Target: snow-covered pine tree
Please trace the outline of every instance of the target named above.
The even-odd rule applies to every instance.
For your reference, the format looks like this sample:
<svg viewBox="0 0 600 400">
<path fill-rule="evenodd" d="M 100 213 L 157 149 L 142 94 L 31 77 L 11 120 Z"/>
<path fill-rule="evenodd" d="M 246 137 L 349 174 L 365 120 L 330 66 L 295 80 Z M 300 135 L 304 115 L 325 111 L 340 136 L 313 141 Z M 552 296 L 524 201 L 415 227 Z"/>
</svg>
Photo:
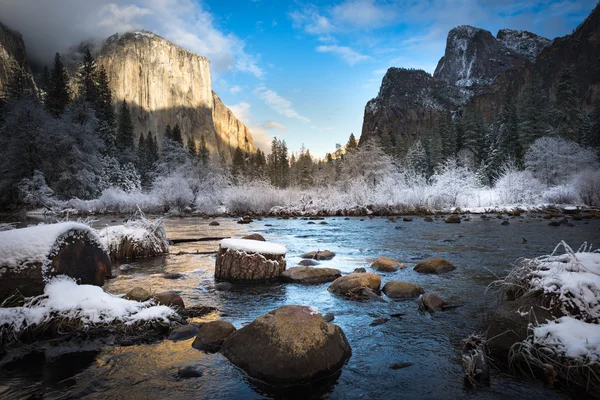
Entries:
<svg viewBox="0 0 600 400">
<path fill-rule="evenodd" d="M 560 70 L 558 78 L 554 88 L 554 100 L 551 112 L 552 122 L 552 126 L 556 134 L 568 140 L 576 141 L 578 132 L 579 123 L 580 101 L 578 95 L 578 88 L 573 67 L 569 66 L 565 66 Z"/>
<path fill-rule="evenodd" d="M 79 98 L 92 104 L 99 104 L 98 93 L 98 72 L 96 63 L 88 48 L 86 48 L 83 59 L 79 66 L 77 73 L 76 80 L 79 92 Z"/>
<path fill-rule="evenodd" d="M 547 99 L 542 85 L 542 81 L 538 72 L 534 71 L 531 78 L 526 84 L 522 94 L 519 100 L 519 123 L 520 139 L 523 149 L 527 149 L 535 140 L 544 135 L 547 129 Z"/>
<path fill-rule="evenodd" d="M 405 161 L 406 166 L 410 169 L 416 173 L 424 176 L 428 174 L 429 170 L 429 166 L 428 157 L 426 152 L 422 144 L 421 140 L 417 140 L 409 149 L 406 156 Z"/>
<path fill-rule="evenodd" d="M 181 129 L 178 123 L 177 122 L 173 128 L 171 136 L 172 136 L 172 140 L 178 143 L 183 147 L 183 138 Z"/>
<path fill-rule="evenodd" d="M 134 132 L 133 125 L 130 112 L 129 107 L 125 99 L 121 104 L 119 115 L 117 132 L 116 139 L 116 147 L 120 154 L 127 151 L 133 150 L 134 146 Z"/>
</svg>

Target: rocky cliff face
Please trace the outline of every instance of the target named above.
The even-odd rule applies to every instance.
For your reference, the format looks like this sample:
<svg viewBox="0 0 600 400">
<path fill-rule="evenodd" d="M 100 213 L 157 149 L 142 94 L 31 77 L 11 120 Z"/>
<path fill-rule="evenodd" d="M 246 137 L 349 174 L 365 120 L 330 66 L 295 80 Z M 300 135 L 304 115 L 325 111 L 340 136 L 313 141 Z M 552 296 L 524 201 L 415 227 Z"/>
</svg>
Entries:
<svg viewBox="0 0 600 400">
<path fill-rule="evenodd" d="M 28 65 L 25 47 L 22 37 L 20 33 L 12 30 L 0 22 L 0 92 L 1 92 L 8 79 L 11 60 L 15 61 L 27 70 L 30 74 L 32 88 L 36 88 Z"/>
<path fill-rule="evenodd" d="M 509 89 L 518 94 L 533 74 L 540 74 L 546 89 L 552 89 L 559 72 L 565 66 L 573 66 L 579 86 L 579 93 L 584 106 L 589 105 L 600 96 L 600 4 L 573 34 L 552 41 L 528 32 L 502 29 L 495 38 L 489 31 L 468 26 L 461 26 L 449 31 L 446 50 L 432 77 L 422 71 L 413 71 L 391 68 L 384 78 L 378 96 L 367 103 L 365 109 L 361 142 L 373 136 L 381 136 L 388 133 L 393 137 L 404 135 L 414 139 L 419 135 L 430 131 L 438 122 L 443 114 L 460 112 L 465 106 L 472 105 L 481 111 L 488 122 L 500 112 L 503 94 Z"/>
<path fill-rule="evenodd" d="M 202 134 L 211 152 L 222 151 L 229 159 L 238 144 L 245 152 L 255 152 L 256 148 L 247 127 L 237 119 L 223 104 L 212 90 L 209 59 L 184 49 L 154 34 L 148 32 L 138 31 L 109 37 L 103 45 L 97 60 L 106 69 L 115 101 L 118 105 L 124 98 L 130 107 L 136 134 L 151 132 L 161 138 L 167 125 L 179 124 L 185 140 L 190 136 L 198 143 Z"/>
</svg>

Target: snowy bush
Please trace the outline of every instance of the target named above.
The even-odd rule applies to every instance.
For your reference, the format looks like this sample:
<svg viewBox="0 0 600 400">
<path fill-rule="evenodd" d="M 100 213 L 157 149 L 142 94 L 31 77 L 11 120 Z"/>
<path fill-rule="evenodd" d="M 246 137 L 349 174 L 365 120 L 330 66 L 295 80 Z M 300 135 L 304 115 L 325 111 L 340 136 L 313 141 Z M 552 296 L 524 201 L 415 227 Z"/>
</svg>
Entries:
<svg viewBox="0 0 600 400">
<path fill-rule="evenodd" d="M 580 198 L 577 191 L 570 185 L 562 185 L 560 186 L 552 187 L 543 192 L 541 197 L 543 202 L 549 204 L 576 204 L 580 203 Z"/>
<path fill-rule="evenodd" d="M 194 204 L 195 196 L 188 182 L 184 177 L 177 175 L 168 175 L 155 180 L 151 193 L 151 196 L 155 197 L 158 203 L 162 205 L 164 212 L 168 211 L 172 209 L 182 210 Z"/>
<path fill-rule="evenodd" d="M 556 137 L 543 137 L 536 140 L 531 146 L 525 155 L 525 163 L 526 169 L 532 172 L 533 176 L 549 187 L 550 186 L 565 182 L 576 173 L 581 170 L 587 168 L 594 168 L 597 164 L 596 154 L 591 150 L 583 148 L 576 143 L 568 140 Z"/>
<path fill-rule="evenodd" d="M 464 200 L 475 192 L 478 187 L 477 175 L 464 166 L 460 166 L 456 158 L 450 158 L 443 163 L 435 174 L 431 178 L 432 184 L 432 188 L 434 192 L 432 200 L 432 204 L 443 204 L 451 207 L 458 206 L 460 201 Z"/>
<path fill-rule="evenodd" d="M 275 188 L 267 183 L 258 181 L 249 183 L 242 186 L 233 186 L 224 191 L 223 195 L 223 204 L 227 212 L 234 214 L 249 213 L 268 213 L 273 207 L 285 205 L 284 191 Z"/>
<path fill-rule="evenodd" d="M 45 207 L 49 207 L 55 204 L 55 200 L 52 198 L 54 193 L 52 189 L 50 189 L 46 183 L 43 173 L 37 169 L 34 173 L 32 179 L 25 178 L 19 183 L 18 188 L 22 201 L 30 207 L 35 208 L 44 206 Z"/>
<path fill-rule="evenodd" d="M 574 177 L 573 184 L 582 200 L 587 206 L 600 206 L 600 169 L 594 170 L 590 168 L 579 173 Z"/>
<path fill-rule="evenodd" d="M 539 203 L 544 186 L 534 177 L 531 171 L 519 171 L 513 164 L 507 164 L 503 166 L 499 179 L 496 182 L 495 187 L 500 203 L 505 205 L 520 204 L 535 204 Z"/>
</svg>

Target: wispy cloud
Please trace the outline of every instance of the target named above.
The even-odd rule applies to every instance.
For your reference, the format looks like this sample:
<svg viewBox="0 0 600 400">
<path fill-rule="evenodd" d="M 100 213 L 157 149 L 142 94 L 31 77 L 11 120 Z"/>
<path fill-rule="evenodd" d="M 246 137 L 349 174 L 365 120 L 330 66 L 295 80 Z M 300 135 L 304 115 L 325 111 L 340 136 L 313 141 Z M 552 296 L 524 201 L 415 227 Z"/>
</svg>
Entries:
<svg viewBox="0 0 600 400">
<path fill-rule="evenodd" d="M 275 121 L 268 121 L 260 125 L 260 127 L 266 130 L 277 130 L 281 132 L 283 132 L 287 131 L 287 128 L 283 125 Z"/>
<path fill-rule="evenodd" d="M 336 5 L 331 12 L 332 18 L 335 24 L 343 30 L 361 29 L 366 30 L 370 30 L 392 24 L 398 19 L 397 10 L 392 6 L 385 4 L 377 4 L 372 0 L 352 0 Z"/>
<path fill-rule="evenodd" d="M 251 105 L 245 101 L 235 104 L 226 106 L 231 110 L 238 120 L 242 122 L 247 126 L 251 133 L 255 144 L 258 148 L 267 153 L 269 153 L 273 136 L 267 133 L 263 125 L 255 125 L 251 111 Z"/>
<path fill-rule="evenodd" d="M 368 60 L 370 57 L 359 53 L 346 46 L 330 45 L 317 46 L 316 51 L 322 53 L 333 53 L 341 56 L 344 61 L 350 65 L 354 65 L 361 61 Z"/>
<path fill-rule="evenodd" d="M 238 93 L 242 90 L 240 86 L 236 85 L 229 89 L 229 92 L 234 95 Z"/>
<path fill-rule="evenodd" d="M 299 114 L 294 108 L 292 103 L 288 100 L 278 94 L 274 91 L 263 86 L 258 86 L 254 92 L 261 99 L 272 109 L 278 113 L 287 117 L 299 120 L 305 122 L 311 121 L 306 117 Z"/>
</svg>

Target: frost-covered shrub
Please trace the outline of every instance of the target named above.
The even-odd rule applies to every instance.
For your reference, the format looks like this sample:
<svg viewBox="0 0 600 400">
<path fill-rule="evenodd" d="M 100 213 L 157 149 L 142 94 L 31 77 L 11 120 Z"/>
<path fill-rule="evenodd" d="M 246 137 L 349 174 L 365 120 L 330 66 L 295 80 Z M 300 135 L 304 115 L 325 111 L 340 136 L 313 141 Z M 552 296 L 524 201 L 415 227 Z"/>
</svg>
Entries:
<svg viewBox="0 0 600 400">
<path fill-rule="evenodd" d="M 582 171 L 575 176 L 573 180 L 573 184 L 582 200 L 587 206 L 600 206 L 600 170 L 587 169 L 587 170 Z"/>
<path fill-rule="evenodd" d="M 432 204 L 443 204 L 447 206 L 457 206 L 459 201 L 471 195 L 477 190 L 478 186 L 477 176 L 472 171 L 465 167 L 459 165 L 456 159 L 452 158 L 445 161 L 431 179 L 434 193 L 431 200 Z"/>
<path fill-rule="evenodd" d="M 193 205 L 195 198 L 193 190 L 191 189 L 187 180 L 181 176 L 175 175 L 170 175 L 168 176 L 160 177 L 155 180 L 151 193 L 151 196 L 155 197 L 158 203 L 162 205 L 164 212 L 174 208 L 180 210 Z"/>
<path fill-rule="evenodd" d="M 21 199 L 25 204 L 33 208 L 45 206 L 47 207 L 55 204 L 56 202 L 53 198 L 54 191 L 50 188 L 49 188 L 42 172 L 38 170 L 36 170 L 30 179 L 25 178 L 19 183 L 18 188 Z"/>
<path fill-rule="evenodd" d="M 580 202 L 580 199 L 576 190 L 572 186 L 566 185 L 561 185 L 549 189 L 543 192 L 542 196 L 542 200 L 544 203 L 557 204 L 575 204 Z"/>
<path fill-rule="evenodd" d="M 102 159 L 102 170 L 100 187 L 107 188 L 114 187 L 119 188 L 126 192 L 141 191 L 141 178 L 139 173 L 132 163 L 128 163 L 123 165 L 114 157 L 107 156 Z"/>
<path fill-rule="evenodd" d="M 275 188 L 267 183 L 258 181 L 246 184 L 242 186 L 233 186 L 224 191 L 223 204 L 227 212 L 235 214 L 246 213 L 268 213 L 273 207 L 278 206 L 285 205 L 284 191 Z"/>
<path fill-rule="evenodd" d="M 525 165 L 527 170 L 531 171 L 534 177 L 538 179 L 546 185 L 550 186 L 565 182 L 575 174 L 583 169 L 590 168 L 594 168 L 597 164 L 596 154 L 591 150 L 583 148 L 576 143 L 568 140 L 556 137 L 543 137 L 536 140 L 531 146 L 525 155 Z"/>
<path fill-rule="evenodd" d="M 495 188 L 498 194 L 499 200 L 502 204 L 508 205 L 513 204 L 535 204 L 539 202 L 541 198 L 541 194 L 544 189 L 544 185 L 534 177 L 531 171 L 519 171 L 512 165 L 505 165 L 499 179 L 496 181 Z"/>
</svg>

